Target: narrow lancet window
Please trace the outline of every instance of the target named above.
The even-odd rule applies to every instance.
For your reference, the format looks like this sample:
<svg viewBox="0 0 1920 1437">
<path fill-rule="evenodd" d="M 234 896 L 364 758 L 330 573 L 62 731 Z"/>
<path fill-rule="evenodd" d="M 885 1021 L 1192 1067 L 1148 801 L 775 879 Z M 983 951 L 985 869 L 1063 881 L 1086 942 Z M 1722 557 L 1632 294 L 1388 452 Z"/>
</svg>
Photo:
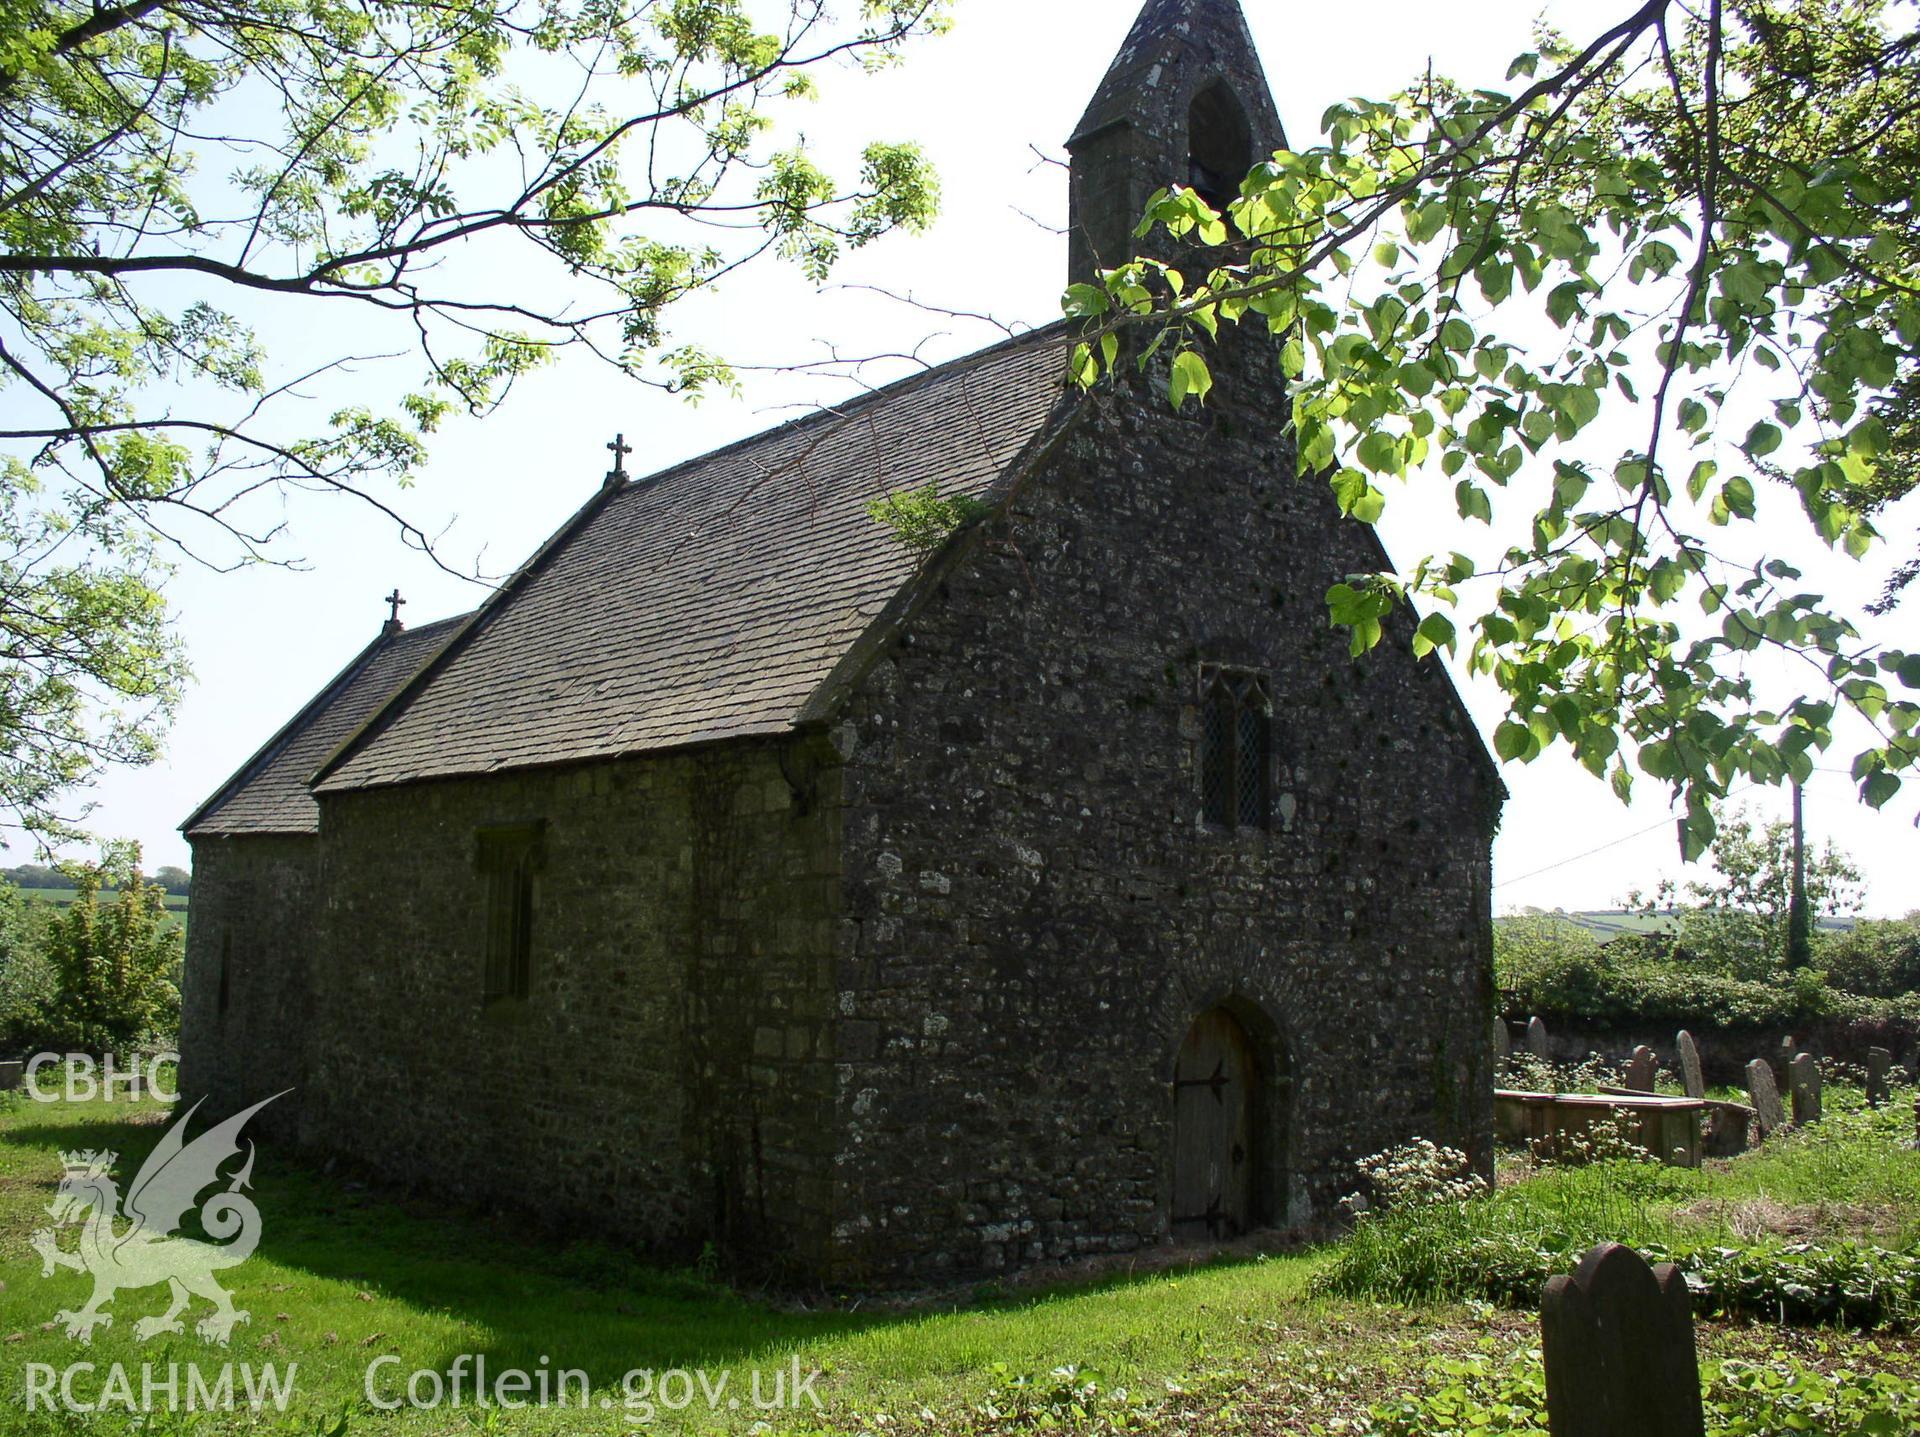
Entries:
<svg viewBox="0 0 1920 1437">
<path fill-rule="evenodd" d="M 1263 829 L 1270 827 L 1273 708 L 1266 679 L 1258 673 L 1210 667 L 1202 671 L 1200 769 L 1202 823 L 1222 830 Z"/>
</svg>

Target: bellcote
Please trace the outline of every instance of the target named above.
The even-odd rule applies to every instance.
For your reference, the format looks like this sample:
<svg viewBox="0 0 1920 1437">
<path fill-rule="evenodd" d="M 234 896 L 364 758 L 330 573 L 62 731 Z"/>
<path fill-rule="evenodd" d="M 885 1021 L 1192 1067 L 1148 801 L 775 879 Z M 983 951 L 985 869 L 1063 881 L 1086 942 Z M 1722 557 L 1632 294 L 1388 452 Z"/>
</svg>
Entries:
<svg viewBox="0 0 1920 1437">
<path fill-rule="evenodd" d="M 1153 193 L 1175 182 L 1195 188 L 1217 206 L 1237 195 L 1240 181 L 1255 162 L 1286 144 L 1276 108 L 1238 0 L 1148 0 L 1070 140 L 1070 280 L 1082 280 L 1139 252 L 1132 233 Z"/>
</svg>

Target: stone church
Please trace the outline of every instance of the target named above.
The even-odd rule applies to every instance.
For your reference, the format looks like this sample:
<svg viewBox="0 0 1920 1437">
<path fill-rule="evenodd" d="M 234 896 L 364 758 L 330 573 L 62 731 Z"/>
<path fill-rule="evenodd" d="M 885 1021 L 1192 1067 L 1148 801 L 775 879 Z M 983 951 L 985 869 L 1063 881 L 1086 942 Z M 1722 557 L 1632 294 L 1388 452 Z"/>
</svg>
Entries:
<svg viewBox="0 0 1920 1437">
<path fill-rule="evenodd" d="M 1339 517 L 1325 484 L 1296 478 L 1283 383 L 1264 337 L 1222 343 L 1208 406 L 1173 413 L 1161 388 L 1119 380 L 1082 395 L 1063 381 L 1073 330 L 1057 324 L 640 480 L 621 469 L 475 613 L 382 634 L 187 821 L 195 872 L 182 1039 L 185 1087 L 234 1108 L 292 1086 L 268 1113 L 287 1141 L 352 1158 L 392 1180 L 614 1236 L 671 1257 L 705 1244 L 798 1281 L 908 1283 L 1311 1221 L 1356 1186 L 1355 1160 L 1419 1133 L 1490 1159 L 1490 843 L 1505 791 L 1442 666 L 1410 657 L 1408 624 L 1360 662 L 1325 617 L 1327 587 L 1386 561 L 1371 529 Z M 1282 140 L 1274 104 L 1236 0 L 1150 0 L 1070 143 L 1073 271 L 1122 258 L 1151 191 L 1176 180 L 1216 193 Z M 933 553 L 914 552 L 867 512 L 874 498 L 930 487 L 985 507 Z"/>
</svg>

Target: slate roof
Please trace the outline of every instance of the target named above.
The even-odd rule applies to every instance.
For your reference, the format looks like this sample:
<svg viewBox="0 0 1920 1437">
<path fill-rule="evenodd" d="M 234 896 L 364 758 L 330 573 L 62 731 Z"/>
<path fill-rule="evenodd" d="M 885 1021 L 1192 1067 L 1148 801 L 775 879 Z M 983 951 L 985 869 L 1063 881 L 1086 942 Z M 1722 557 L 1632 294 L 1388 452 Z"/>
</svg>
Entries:
<svg viewBox="0 0 1920 1437">
<path fill-rule="evenodd" d="M 944 495 L 981 496 L 1072 407 L 1064 385 L 1069 329 L 1057 324 L 598 496 L 475 615 L 456 639 L 325 765 L 314 786 L 319 793 L 597 758 L 787 731 L 915 572 L 920 560 L 866 510 L 875 497 L 936 482 Z"/>
<path fill-rule="evenodd" d="M 191 836 L 317 833 L 319 811 L 308 786 L 317 768 L 464 625 L 469 615 L 462 615 L 379 637 L 356 656 L 323 690 L 180 826 Z"/>
</svg>

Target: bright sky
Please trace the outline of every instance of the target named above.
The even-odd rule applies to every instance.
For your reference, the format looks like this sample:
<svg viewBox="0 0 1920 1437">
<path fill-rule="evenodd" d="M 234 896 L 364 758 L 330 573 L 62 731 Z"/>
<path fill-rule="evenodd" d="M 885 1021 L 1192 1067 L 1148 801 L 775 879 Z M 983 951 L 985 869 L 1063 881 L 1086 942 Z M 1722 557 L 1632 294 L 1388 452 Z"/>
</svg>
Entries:
<svg viewBox="0 0 1920 1437">
<path fill-rule="evenodd" d="M 989 343 L 997 332 L 976 322 L 946 321 L 844 285 L 877 285 L 948 308 L 1039 324 L 1056 317 L 1064 273 L 1065 174 L 1051 163 L 1137 12 L 1137 0 L 957 0 L 954 33 L 918 48 L 905 68 L 876 76 L 836 73 L 806 124 L 808 139 L 829 156 L 853 154 L 868 137 L 915 139 L 930 151 L 944 179 L 944 219 L 926 238 L 897 237 L 851 259 L 819 293 L 794 271 L 772 265 L 675 315 L 676 332 L 752 362 L 778 364 L 842 354 L 916 350 L 937 360 Z M 101 783 L 93 831 L 142 841 L 149 866 L 189 861 L 175 825 L 374 635 L 386 611 L 379 597 L 398 584 L 414 624 L 473 607 L 483 595 L 410 551 L 376 514 L 350 501 L 297 496 L 287 511 L 302 569 L 259 568 L 225 575 L 184 567 L 169 588 L 196 677 L 161 763 Z M 795 409 L 846 395 L 846 385 L 815 377 L 754 375 L 741 400 L 710 400 L 698 408 L 628 383 L 581 356 L 536 377 L 495 417 L 445 429 L 421 483 L 398 500 L 456 561 L 501 574 L 523 558 L 594 490 L 609 462 L 603 445 L 619 430 L 638 448 L 628 467 L 638 475 L 789 418 Z M 1387 93 L 1429 65 L 1475 84 L 1500 86 L 1509 57 L 1526 46 L 1540 0 L 1478 0 L 1471 6 L 1437 6 L 1430 0 L 1351 0 L 1339 6 L 1244 0 L 1283 117 L 1296 144 L 1311 139 L 1324 108 L 1346 95 Z M 1630 810 L 1563 756 L 1505 772 L 1513 796 L 1495 852 L 1496 906 L 1601 907 L 1681 869 L 1665 799 L 1647 782 Z M 1868 912 L 1899 913 L 1920 906 L 1912 794 L 1879 816 L 1857 805 L 1845 773 L 1820 773 L 1807 792 L 1810 828 L 1849 849 L 1868 875 Z M 1394 496 L 1381 530 L 1397 559 L 1459 544 L 1449 485 Z M 263 328 L 270 352 L 286 366 L 324 355 L 309 317 L 286 315 Z M 1567 30 L 1584 35 L 1632 8 L 1623 0 L 1580 0 L 1547 8 Z M 1808 567 L 1836 593 L 1872 594 L 1887 561 Z M 1474 682 L 1463 688 L 1486 733 L 1499 715 L 1498 695 Z M 1912 544 L 1914 509 L 1885 525 L 1897 544 Z M 1784 796 L 1770 790 L 1746 796 L 1761 814 L 1783 812 Z M 899 363 L 869 372 L 875 381 L 906 371 Z"/>
</svg>

